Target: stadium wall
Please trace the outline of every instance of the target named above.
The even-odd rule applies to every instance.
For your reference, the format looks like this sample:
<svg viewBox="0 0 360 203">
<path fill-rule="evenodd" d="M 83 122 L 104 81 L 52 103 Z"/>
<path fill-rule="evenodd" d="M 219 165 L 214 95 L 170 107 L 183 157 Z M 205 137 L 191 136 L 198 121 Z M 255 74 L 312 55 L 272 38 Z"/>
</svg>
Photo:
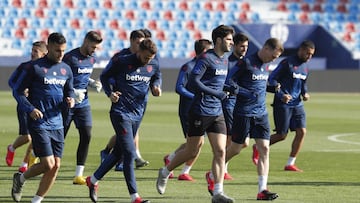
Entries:
<svg viewBox="0 0 360 203">
<path fill-rule="evenodd" d="M 314 70 L 310 72 L 308 83 L 310 92 L 341 92 L 360 93 L 360 70 Z M 163 84 L 163 91 L 175 91 L 175 85 L 177 78 L 178 73 L 178 69 L 171 68 L 162 68 Z M 13 72 L 15 68 L 8 68 L 2 67 L 0 70 L 0 90 L 10 90 L 10 89 L 7 83 L 9 76 Z M 94 69 L 92 78 L 98 78 L 102 70 L 103 69 Z"/>
</svg>

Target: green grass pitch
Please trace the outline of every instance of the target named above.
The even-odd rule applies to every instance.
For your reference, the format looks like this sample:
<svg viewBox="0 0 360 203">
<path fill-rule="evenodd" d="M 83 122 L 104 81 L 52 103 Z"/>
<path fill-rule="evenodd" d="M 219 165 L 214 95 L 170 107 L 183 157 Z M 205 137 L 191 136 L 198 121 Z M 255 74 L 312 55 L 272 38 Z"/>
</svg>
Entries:
<svg viewBox="0 0 360 203">
<path fill-rule="evenodd" d="M 284 203 L 342 203 L 359 202 L 357 195 L 360 191 L 360 129 L 360 94 L 348 94 L 312 93 L 310 101 L 305 103 L 307 114 L 307 127 L 308 133 L 303 147 L 297 159 L 297 165 L 305 171 L 303 173 L 285 172 L 283 168 L 289 155 L 293 133 L 289 134 L 288 139 L 271 147 L 270 158 L 270 174 L 268 184 L 270 190 L 278 193 L 279 197 L 275 202 Z M 165 92 L 161 98 L 150 97 L 148 107 L 140 129 L 140 146 L 143 157 L 151 162 L 149 166 L 136 170 L 137 181 L 139 193 L 144 199 L 148 199 L 155 203 L 197 203 L 210 202 L 211 198 L 207 191 L 207 185 L 204 178 L 205 172 L 210 169 L 212 153 L 207 139 L 199 159 L 191 171 L 196 182 L 182 182 L 175 179 L 169 180 L 166 192 L 163 196 L 157 193 L 155 186 L 158 168 L 163 165 L 163 156 L 177 148 L 184 140 L 177 114 L 178 106 L 178 96 L 174 93 Z M 9 91 L 2 91 L 0 97 L 0 202 L 13 202 L 10 193 L 12 185 L 12 175 L 16 171 L 22 159 L 26 147 L 19 148 L 16 152 L 14 163 L 12 167 L 8 167 L 5 162 L 6 146 L 16 138 L 18 131 L 18 125 L 16 115 L 16 103 Z M 43 202 L 90 202 L 87 186 L 72 185 L 75 168 L 76 150 L 78 142 L 78 134 L 73 125 L 65 142 L 64 156 L 57 180 Z M 257 180 L 256 169 L 251 160 L 251 151 L 250 147 L 243 150 L 240 155 L 233 158 L 229 165 L 229 170 L 234 180 L 224 182 L 224 191 L 238 202 L 256 202 L 257 186 Z M 106 144 L 110 136 L 114 134 L 108 115 L 110 102 L 103 93 L 90 92 L 93 116 L 93 128 L 89 154 L 85 170 L 85 175 L 91 175 L 99 165 L 99 152 Z M 99 202 L 130 202 L 123 174 L 112 170 L 100 181 L 99 192 Z M 29 202 L 35 193 L 39 182 L 39 176 L 26 182 L 23 191 L 22 202 Z M 272 128 L 272 110 L 270 106 L 272 95 L 268 95 L 269 115 Z M 181 167 L 174 171 L 176 176 L 180 173 Z"/>
</svg>

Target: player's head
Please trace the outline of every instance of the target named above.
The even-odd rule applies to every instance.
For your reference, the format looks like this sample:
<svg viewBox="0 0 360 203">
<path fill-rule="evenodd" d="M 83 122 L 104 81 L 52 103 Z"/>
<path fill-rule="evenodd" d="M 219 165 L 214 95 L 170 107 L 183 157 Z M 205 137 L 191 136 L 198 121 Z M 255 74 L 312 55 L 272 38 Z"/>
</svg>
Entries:
<svg viewBox="0 0 360 203">
<path fill-rule="evenodd" d="M 145 34 L 145 38 L 151 38 L 152 36 L 152 34 L 150 30 L 146 28 L 144 28 L 140 30 Z"/>
<path fill-rule="evenodd" d="M 315 50 L 315 45 L 312 41 L 308 40 L 306 40 L 302 42 L 298 50 L 297 54 L 300 60 L 304 62 L 306 62 L 310 60 L 314 54 Z"/>
<path fill-rule="evenodd" d="M 131 53 L 135 53 L 139 50 L 139 46 L 141 42 L 145 39 L 145 35 L 142 30 L 133 30 L 130 34 L 130 49 Z"/>
<path fill-rule="evenodd" d="M 64 36 L 60 33 L 54 32 L 49 35 L 47 43 L 48 52 L 47 57 L 51 60 L 55 62 L 61 62 L 65 52 L 66 46 L 66 40 Z"/>
<path fill-rule="evenodd" d="M 198 56 L 203 53 L 207 51 L 207 50 L 211 48 L 212 44 L 213 43 L 209 40 L 205 39 L 198 39 L 200 40 L 196 40 L 194 44 L 194 48 L 196 56 Z"/>
<path fill-rule="evenodd" d="M 46 55 L 48 51 L 47 48 L 46 42 L 42 41 L 37 41 L 33 43 L 32 46 L 31 56 L 31 60 L 35 60 L 42 57 Z"/>
<path fill-rule="evenodd" d="M 212 38 L 214 45 L 215 49 L 216 49 L 222 52 L 230 52 L 233 45 L 233 38 L 234 30 L 232 27 L 224 25 L 221 25 L 217 27 L 212 31 Z"/>
<path fill-rule="evenodd" d="M 140 61 L 142 65 L 146 65 L 147 64 L 154 58 L 157 51 L 157 48 L 155 43 L 150 39 L 146 39 L 142 41 L 139 46 L 139 50 L 137 53 L 137 57 Z"/>
<path fill-rule="evenodd" d="M 242 58 L 246 53 L 248 49 L 249 41 L 248 37 L 245 34 L 241 33 L 237 33 L 234 35 L 233 42 L 234 40 L 233 52 L 236 57 Z"/>
<path fill-rule="evenodd" d="M 275 38 L 271 38 L 267 39 L 262 48 L 258 53 L 259 56 L 263 63 L 267 63 L 272 61 L 279 57 L 282 53 L 284 50 L 283 46 L 279 39 Z"/>
<path fill-rule="evenodd" d="M 103 40 L 100 33 L 95 31 L 89 31 L 85 36 L 82 44 L 80 48 L 80 52 L 85 56 L 90 56 L 94 54 L 97 49 L 99 49 L 100 45 L 100 44 Z"/>
</svg>

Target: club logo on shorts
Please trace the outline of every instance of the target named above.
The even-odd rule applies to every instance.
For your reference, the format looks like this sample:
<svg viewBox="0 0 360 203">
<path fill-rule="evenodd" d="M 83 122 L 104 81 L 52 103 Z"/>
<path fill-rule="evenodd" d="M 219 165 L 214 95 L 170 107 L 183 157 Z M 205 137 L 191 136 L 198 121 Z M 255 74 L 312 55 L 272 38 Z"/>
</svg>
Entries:
<svg viewBox="0 0 360 203">
<path fill-rule="evenodd" d="M 198 128 L 199 127 L 201 126 L 201 120 L 195 120 L 194 122 L 194 126 Z"/>
</svg>

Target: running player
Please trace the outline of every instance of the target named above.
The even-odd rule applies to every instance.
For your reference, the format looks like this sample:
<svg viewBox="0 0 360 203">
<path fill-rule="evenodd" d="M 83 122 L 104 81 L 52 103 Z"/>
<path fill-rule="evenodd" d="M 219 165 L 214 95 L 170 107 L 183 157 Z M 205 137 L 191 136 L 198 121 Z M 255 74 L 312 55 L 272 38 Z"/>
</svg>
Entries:
<svg viewBox="0 0 360 203">
<path fill-rule="evenodd" d="M 284 50 L 280 40 L 270 37 L 259 51 L 239 61 L 237 65 L 233 68 L 229 74 L 228 84 L 231 88 L 230 92 L 236 94 L 237 96 L 234 112 L 234 116 L 232 132 L 232 144 L 227 148 L 226 155 L 226 162 L 239 153 L 243 146 L 247 137 L 249 136 L 254 139 L 259 152 L 259 163 L 257 164 L 258 180 L 258 189 L 257 200 L 272 200 L 278 198 L 278 194 L 269 192 L 267 185 L 269 166 L 269 149 L 270 129 L 267 110 L 266 109 L 266 99 L 267 81 L 269 73 L 269 63 L 279 57 Z M 213 180 L 208 179 L 209 186 Z"/>
<path fill-rule="evenodd" d="M 180 70 L 178 76 L 176 84 L 176 93 L 180 94 L 179 107 L 179 112 L 178 110 L 181 125 L 184 137 L 187 138 L 187 133 L 189 124 L 188 123 L 188 116 L 191 105 L 194 98 L 194 93 L 190 91 L 187 85 L 190 73 L 195 65 L 197 60 L 201 54 L 205 52 L 210 49 L 212 45 L 211 41 L 204 39 L 199 39 L 201 40 L 196 40 L 194 44 L 194 48 L 196 56 L 191 60 L 183 65 Z M 178 177 L 178 180 L 193 181 L 193 177 L 189 174 L 193 164 L 194 164 L 199 154 L 195 158 L 190 160 L 186 161 L 181 173 Z M 165 166 L 173 159 L 177 151 L 184 149 L 186 143 L 183 143 L 173 152 L 168 155 L 164 157 Z M 172 172 L 168 178 L 173 178 L 173 174 Z M 203 143 L 200 143 L 201 147 Z"/>
<path fill-rule="evenodd" d="M 288 130 L 295 131 L 295 136 L 293 140 L 290 155 L 287 163 L 283 169 L 287 171 L 303 172 L 294 163 L 303 143 L 306 133 L 306 116 L 302 100 L 304 101 L 308 101 L 310 97 L 306 82 L 308 75 L 308 66 L 307 62 L 311 59 L 315 51 L 315 46 L 313 42 L 306 40 L 301 43 L 296 55 L 287 58 L 281 61 L 275 70 L 270 74 L 269 81 L 270 86 L 280 84 L 281 90 L 275 93 L 273 103 L 273 113 L 276 133 L 270 136 L 270 145 L 286 139 L 288 132 Z"/>
<path fill-rule="evenodd" d="M 66 105 L 70 108 L 75 106 L 73 86 L 73 75 L 70 67 L 62 61 L 66 47 L 66 39 L 61 33 L 53 33 L 49 35 L 47 45 L 48 51 L 47 55 L 29 64 L 24 70 L 14 87 L 14 95 L 21 109 L 29 114 L 29 129 L 32 140 L 33 148 L 36 156 L 40 158 L 40 162 L 35 164 L 24 173 L 18 172 L 13 175 L 13 185 L 11 193 L 14 201 L 19 202 L 22 196 L 22 188 L 26 180 L 39 175 L 43 173 L 37 191 L 31 202 L 36 203 L 41 202 L 54 183 L 59 169 L 64 146 L 64 133 L 62 117 L 61 113 L 62 105 Z M 29 89 L 29 93 L 28 97 L 23 93 L 27 87 Z"/>
<path fill-rule="evenodd" d="M 155 43 L 149 39 L 145 39 L 140 43 L 138 52 L 134 54 L 123 56 L 114 56 L 110 61 L 102 73 L 100 77 L 105 94 L 109 97 L 112 103 L 110 114 L 111 121 L 116 134 L 116 143 L 113 149 L 97 169 L 94 174 L 86 178 L 90 199 L 95 203 L 98 198 L 97 193 L 98 183 L 113 166 L 122 158 L 124 163 L 124 170 L 123 172 L 132 203 L 146 203 L 151 201 L 141 199 L 138 193 L 134 169 L 135 149 L 134 138 L 144 114 L 144 109 L 146 104 L 149 88 L 154 96 L 161 96 L 161 74 L 157 64 L 153 60 L 157 51 Z M 114 83 L 110 86 L 109 79 L 114 78 Z"/>
<path fill-rule="evenodd" d="M 91 139 L 92 119 L 91 109 L 89 100 L 87 86 L 100 87 L 101 90 L 101 85 L 100 81 L 95 81 L 90 78 L 93 71 L 93 66 L 96 61 L 94 55 L 95 51 L 99 48 L 102 38 L 98 32 L 93 31 L 89 31 L 86 35 L 81 46 L 72 50 L 65 54 L 63 61 L 71 67 L 74 79 L 73 83 L 75 95 L 75 108 L 64 108 L 63 112 L 64 130 L 65 139 L 71 126 L 71 122 L 74 121 L 76 127 L 79 133 L 79 142 L 77 150 L 75 176 L 73 180 L 73 184 L 85 185 L 86 183 L 85 177 L 83 177 L 83 173 L 88 153 L 89 145 Z"/>
<path fill-rule="evenodd" d="M 204 143 L 204 134 L 206 132 L 212 148 L 213 154 L 212 166 L 215 182 L 215 187 L 212 198 L 213 203 L 223 202 L 232 203 L 234 200 L 224 194 L 223 189 L 224 172 L 225 166 L 226 142 L 226 127 L 225 120 L 223 116 L 221 101 L 227 97 L 227 93 L 223 92 L 223 88 L 227 73 L 228 67 L 228 56 L 226 53 L 231 51 L 233 44 L 233 38 L 234 30 L 231 26 L 220 25 L 212 31 L 212 38 L 214 45 L 214 49 L 210 49 L 199 58 L 190 75 L 188 86 L 192 88 L 189 90 L 195 93 L 194 100 L 189 113 L 189 125 L 187 141 L 184 149 L 177 152 L 175 156 L 167 166 L 159 169 L 156 186 L 157 190 L 160 194 L 165 194 L 166 186 L 170 172 L 183 163 L 196 157 L 200 150 L 201 143 Z"/>
<path fill-rule="evenodd" d="M 19 172 L 24 172 L 36 162 L 36 158 L 33 153 L 32 149 L 31 138 L 28 127 L 28 113 L 21 111 L 19 105 L 17 105 L 17 113 L 19 124 L 19 135 L 13 143 L 9 145 L 7 149 L 6 162 L 8 166 L 12 166 L 13 161 L 15 154 L 15 150 L 19 147 L 27 143 L 29 143 L 28 147 L 25 154 L 24 158 L 19 168 Z M 8 83 L 11 88 L 13 88 L 16 81 L 22 72 L 23 68 L 29 64 L 32 61 L 45 56 L 47 52 L 46 42 L 42 41 L 37 41 L 32 44 L 31 61 L 26 62 L 20 65 L 12 74 L 9 79 Z M 28 96 L 28 89 L 25 90 L 25 95 Z"/>
<path fill-rule="evenodd" d="M 249 42 L 248 38 L 245 34 L 241 33 L 236 33 L 233 40 L 234 44 L 232 53 L 229 57 L 229 72 L 236 65 L 238 61 L 244 57 L 248 49 L 248 46 Z M 227 147 L 230 146 L 231 142 L 231 132 L 233 121 L 233 111 L 235 104 L 236 100 L 236 96 L 234 95 L 228 95 L 230 96 L 226 99 L 222 101 L 222 106 L 225 120 L 227 129 Z M 233 179 L 229 173 L 228 172 L 228 161 L 225 166 L 225 172 L 224 179 L 227 180 L 231 180 Z M 247 139 L 244 145 L 245 148 L 248 144 L 250 139 Z M 212 178 L 212 173 L 211 176 Z"/>
<path fill-rule="evenodd" d="M 135 30 L 130 33 L 130 47 L 128 48 L 123 49 L 119 52 L 115 54 L 119 56 L 123 55 L 127 55 L 136 53 L 139 49 L 139 45 L 146 37 L 142 30 Z M 146 166 L 150 163 L 149 162 L 143 159 L 140 153 L 139 146 L 139 141 L 138 136 L 139 138 L 138 131 L 134 139 L 136 150 L 135 166 L 138 168 Z M 107 155 L 108 155 L 113 148 L 115 144 L 116 140 L 116 135 L 113 135 L 108 142 L 105 148 L 105 149 L 100 152 L 101 160 L 104 160 Z M 117 163 L 115 167 L 115 171 L 123 171 L 123 162 L 122 160 Z"/>
</svg>

